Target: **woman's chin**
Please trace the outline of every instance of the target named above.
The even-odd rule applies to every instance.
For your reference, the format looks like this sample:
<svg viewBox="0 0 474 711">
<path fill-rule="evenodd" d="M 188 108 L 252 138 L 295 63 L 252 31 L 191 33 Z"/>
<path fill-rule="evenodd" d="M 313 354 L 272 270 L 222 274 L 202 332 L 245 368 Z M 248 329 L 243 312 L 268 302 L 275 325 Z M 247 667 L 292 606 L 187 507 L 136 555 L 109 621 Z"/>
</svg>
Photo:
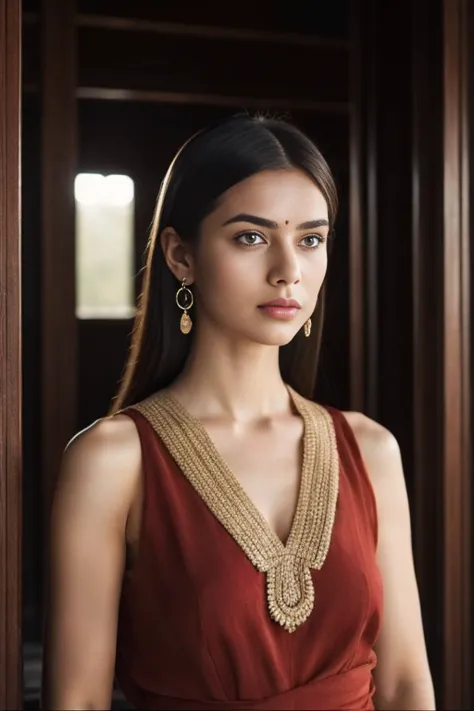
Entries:
<svg viewBox="0 0 474 711">
<path fill-rule="evenodd" d="M 250 329 L 243 324 L 226 324 L 228 335 L 234 343 L 242 341 L 251 342 L 262 345 L 276 347 L 284 346 L 290 343 L 294 338 L 302 326 L 298 326 L 294 323 L 284 322 L 265 324 L 260 324 Z"/>
<path fill-rule="evenodd" d="M 290 343 L 296 335 L 298 331 L 293 327 L 291 327 L 287 324 L 285 328 L 273 329 L 261 329 L 257 336 L 258 342 L 259 342 L 265 345 L 282 347 Z"/>
</svg>

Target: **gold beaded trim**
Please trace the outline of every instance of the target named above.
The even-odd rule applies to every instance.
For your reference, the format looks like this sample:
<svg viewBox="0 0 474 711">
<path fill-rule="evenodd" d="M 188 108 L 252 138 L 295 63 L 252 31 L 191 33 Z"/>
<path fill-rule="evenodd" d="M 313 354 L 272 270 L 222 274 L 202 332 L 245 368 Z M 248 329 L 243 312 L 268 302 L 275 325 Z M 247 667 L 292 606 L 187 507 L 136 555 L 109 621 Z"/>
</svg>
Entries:
<svg viewBox="0 0 474 711">
<path fill-rule="evenodd" d="M 173 397 L 161 391 L 132 407 L 143 415 L 150 423 L 183 473 L 214 515 L 239 545 L 257 570 L 266 573 L 268 606 L 271 617 L 289 632 L 296 630 L 310 615 L 314 602 L 314 589 L 310 568 L 321 569 L 329 549 L 335 517 L 339 483 L 339 458 L 333 422 L 329 413 L 322 407 L 304 398 L 287 385 L 291 399 L 304 422 L 302 477 L 296 510 L 287 542 L 283 544 L 264 518 L 220 455 L 203 425 L 196 419 Z"/>
</svg>

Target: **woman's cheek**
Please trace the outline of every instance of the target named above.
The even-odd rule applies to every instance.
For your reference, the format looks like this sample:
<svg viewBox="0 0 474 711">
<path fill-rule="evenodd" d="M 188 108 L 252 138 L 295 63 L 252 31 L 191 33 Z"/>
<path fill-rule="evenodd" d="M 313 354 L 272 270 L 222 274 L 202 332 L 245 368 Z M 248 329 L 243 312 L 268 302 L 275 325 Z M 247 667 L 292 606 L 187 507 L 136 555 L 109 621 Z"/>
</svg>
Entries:
<svg viewBox="0 0 474 711">
<path fill-rule="evenodd" d="M 249 260 L 249 255 L 240 254 L 237 250 L 231 248 L 226 250 L 222 249 L 202 260 L 200 265 L 198 278 L 202 280 L 204 289 L 212 288 L 215 292 L 216 289 L 223 292 L 230 289 L 234 293 L 236 289 L 241 290 L 245 290 L 245 285 L 257 285 L 260 270 L 256 259 Z"/>
</svg>

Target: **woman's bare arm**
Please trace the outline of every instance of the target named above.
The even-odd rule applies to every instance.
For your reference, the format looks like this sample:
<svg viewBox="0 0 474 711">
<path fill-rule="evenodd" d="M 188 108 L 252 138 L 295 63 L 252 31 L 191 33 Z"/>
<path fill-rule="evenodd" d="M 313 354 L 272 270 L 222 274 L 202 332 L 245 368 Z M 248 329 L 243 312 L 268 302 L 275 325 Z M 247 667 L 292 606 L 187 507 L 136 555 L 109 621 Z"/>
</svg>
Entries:
<svg viewBox="0 0 474 711">
<path fill-rule="evenodd" d="M 141 457 L 138 435 L 131 419 L 123 415 L 110 419 L 100 420 L 75 438 L 65 451 L 54 497 L 51 517 L 49 575 L 49 594 L 44 651 L 42 707 L 46 709 L 110 709 L 114 673 L 117 619 L 125 556 L 125 536 L 127 517 L 140 475 Z"/>
<path fill-rule="evenodd" d="M 375 648 L 378 658 L 378 663 L 374 673 L 376 687 L 375 704 L 377 709 L 401 711 L 419 709 L 426 711 L 435 709 L 435 698 L 426 650 L 419 596 L 412 553 L 411 528 L 409 506 L 400 452 L 397 441 L 391 433 L 380 425 L 359 413 L 347 413 L 356 436 L 372 482 L 377 503 L 379 530 L 377 558 L 383 581 L 384 597 L 384 610 L 381 631 Z"/>
</svg>

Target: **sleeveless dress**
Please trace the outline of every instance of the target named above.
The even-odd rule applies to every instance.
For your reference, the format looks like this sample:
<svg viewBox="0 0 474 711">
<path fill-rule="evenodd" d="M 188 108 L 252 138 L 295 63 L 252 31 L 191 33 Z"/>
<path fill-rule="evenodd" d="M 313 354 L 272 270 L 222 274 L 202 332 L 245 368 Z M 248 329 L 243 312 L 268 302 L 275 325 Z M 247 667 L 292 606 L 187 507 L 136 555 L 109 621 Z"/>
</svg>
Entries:
<svg viewBox="0 0 474 711">
<path fill-rule="evenodd" d="M 376 561 L 377 517 L 374 493 L 353 432 L 341 411 L 304 401 L 309 408 L 318 407 L 330 423 L 336 452 L 337 488 L 331 534 L 323 564 L 310 568 L 301 583 L 311 604 L 296 621 L 278 621 L 278 611 L 270 613 L 269 570 L 259 561 L 257 553 L 267 543 L 286 561 L 284 545 L 272 534 L 248 498 L 234 498 L 233 481 L 214 501 L 207 498 L 205 485 L 189 476 L 190 451 L 207 463 L 212 441 L 194 437 L 193 422 L 177 445 L 171 428 L 167 446 L 157 431 L 153 408 L 133 407 L 122 411 L 134 420 L 141 442 L 144 479 L 144 500 L 138 554 L 131 575 L 124 578 L 119 611 L 115 676 L 118 684 L 130 704 L 141 709 L 374 709 L 372 671 L 377 663 L 373 648 L 380 628 L 382 607 L 382 581 Z M 236 511 L 261 533 L 248 543 L 245 529 L 234 535 L 228 523 Z M 185 410 L 170 412 L 170 419 L 187 419 Z M 295 517 L 306 496 L 301 489 Z M 327 526 L 330 509 L 320 519 Z M 310 519 L 313 502 L 307 494 Z M 311 427 L 311 420 L 306 419 L 305 430 Z"/>
</svg>

